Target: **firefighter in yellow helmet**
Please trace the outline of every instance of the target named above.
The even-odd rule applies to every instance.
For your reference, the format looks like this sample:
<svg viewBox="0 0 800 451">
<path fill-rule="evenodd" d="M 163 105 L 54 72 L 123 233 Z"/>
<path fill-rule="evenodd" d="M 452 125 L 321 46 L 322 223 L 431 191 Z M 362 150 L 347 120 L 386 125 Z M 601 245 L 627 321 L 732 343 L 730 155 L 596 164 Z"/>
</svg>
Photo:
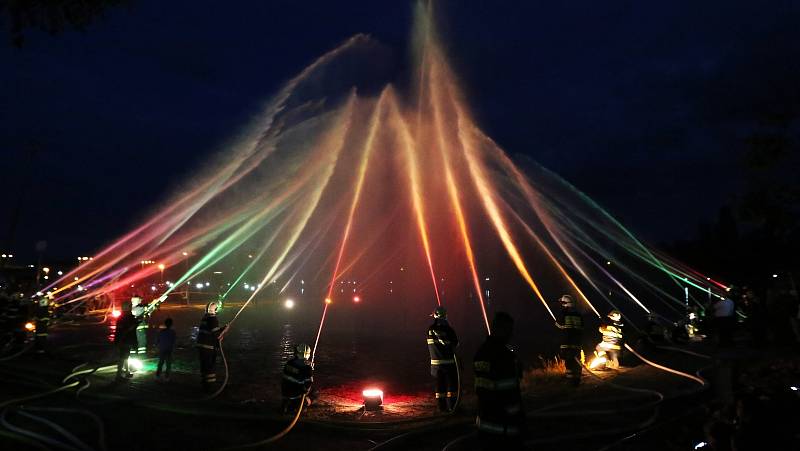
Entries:
<svg viewBox="0 0 800 451">
<path fill-rule="evenodd" d="M 282 405 L 282 409 L 284 413 L 294 411 L 299 407 L 300 401 L 305 394 L 305 405 L 310 406 L 317 395 L 312 391 L 313 377 L 313 363 L 309 361 L 311 349 L 307 344 L 298 344 L 295 349 L 293 358 L 287 361 L 283 368 L 281 390 L 283 400 Z"/>
<path fill-rule="evenodd" d="M 437 401 L 438 407 L 441 412 L 448 412 L 455 408 L 455 404 L 458 397 L 458 375 L 455 357 L 455 349 L 458 344 L 458 339 L 454 330 L 449 324 L 447 318 L 447 310 L 443 307 L 437 307 L 432 315 L 435 321 L 427 330 L 427 344 L 429 352 L 431 365 L 431 375 L 436 378 L 436 388 L 435 397 Z"/>
<path fill-rule="evenodd" d="M 579 385 L 581 380 L 582 366 L 580 361 L 581 353 L 581 345 L 583 330 L 583 319 L 581 314 L 576 310 L 574 301 L 570 295 L 564 295 L 559 300 L 561 307 L 561 311 L 560 322 L 557 323 L 558 327 L 563 330 L 563 334 L 560 349 L 560 354 L 565 364 L 565 375 L 568 382 L 575 386 Z"/>
<path fill-rule="evenodd" d="M 613 310 L 607 315 L 608 321 L 603 322 L 599 328 L 599 330 L 602 335 L 602 341 L 596 346 L 596 353 L 599 358 L 604 359 L 604 364 L 605 368 L 615 369 L 620 367 L 620 354 L 623 344 L 623 326 L 621 313 L 617 310 Z"/>
</svg>

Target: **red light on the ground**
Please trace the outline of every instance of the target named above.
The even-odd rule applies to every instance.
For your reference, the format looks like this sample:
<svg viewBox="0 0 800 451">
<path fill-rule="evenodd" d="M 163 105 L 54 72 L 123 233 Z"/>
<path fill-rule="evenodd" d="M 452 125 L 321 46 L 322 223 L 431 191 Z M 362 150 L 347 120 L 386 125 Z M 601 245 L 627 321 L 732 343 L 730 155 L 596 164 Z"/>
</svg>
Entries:
<svg viewBox="0 0 800 451">
<path fill-rule="evenodd" d="M 358 296 L 354 296 L 353 298 L 353 302 L 358 303 L 361 301 L 360 297 Z"/>
<path fill-rule="evenodd" d="M 117 318 L 121 316 L 121 311 L 119 310 L 115 309 L 113 310 L 112 311 L 112 317 Z"/>
<path fill-rule="evenodd" d="M 363 390 L 362 394 L 364 399 L 364 405 L 366 410 L 378 410 L 383 403 L 383 390 L 372 388 Z"/>
<path fill-rule="evenodd" d="M 24 326 L 27 331 L 33 331 L 35 328 L 34 324 L 30 322 L 26 322 Z"/>
<path fill-rule="evenodd" d="M 333 301 L 329 298 L 326 298 L 325 301 L 326 304 L 331 304 L 332 302 Z"/>
</svg>

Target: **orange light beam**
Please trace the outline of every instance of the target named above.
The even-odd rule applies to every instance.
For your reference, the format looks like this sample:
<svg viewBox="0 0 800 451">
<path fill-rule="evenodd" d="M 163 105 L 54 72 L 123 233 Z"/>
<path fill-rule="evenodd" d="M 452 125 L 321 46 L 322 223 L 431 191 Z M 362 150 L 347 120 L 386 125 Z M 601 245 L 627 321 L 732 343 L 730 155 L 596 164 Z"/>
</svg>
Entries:
<svg viewBox="0 0 800 451">
<path fill-rule="evenodd" d="M 468 230 L 462 207 L 458 190 L 453 174 L 450 159 L 447 153 L 441 114 L 440 107 L 437 97 L 433 96 L 433 112 L 437 138 L 442 158 L 444 163 L 446 179 L 450 200 L 455 213 L 471 273 L 473 284 L 478 297 L 485 325 L 488 333 L 491 333 L 491 330 L 477 270 Z M 434 91 L 432 85 L 430 91 Z M 431 82 L 433 85 L 433 77 Z"/>
<path fill-rule="evenodd" d="M 540 290 L 527 269 L 511 237 L 504 220 L 496 204 L 490 187 L 471 142 L 464 129 L 471 126 L 464 117 L 464 112 L 454 99 L 453 104 L 456 110 L 458 129 L 458 136 L 461 143 L 471 176 L 479 192 L 483 205 L 493 224 L 506 250 L 522 277 L 529 285 L 552 318 L 557 323 L 556 317 L 545 300 Z"/>
<path fill-rule="evenodd" d="M 400 113 L 393 93 L 391 93 L 390 102 L 392 116 L 396 121 L 404 144 L 405 154 L 408 161 L 408 170 L 412 193 L 412 202 L 421 239 L 438 305 L 442 305 L 439 292 L 432 260 L 429 240 L 419 186 L 419 171 L 416 156 L 417 149 L 406 124 Z"/>
<path fill-rule="evenodd" d="M 588 305 L 599 319 L 601 316 L 597 309 L 592 304 L 583 292 L 577 285 L 572 278 L 549 250 L 538 236 L 524 220 L 514 211 L 513 214 L 518 221 L 534 239 L 542 250 L 544 251 L 554 265 L 576 291 L 586 304 Z"/>
<path fill-rule="evenodd" d="M 365 178 L 368 163 L 373 147 L 374 140 L 380 124 L 380 116 L 383 110 L 385 101 L 390 88 L 386 87 L 382 92 L 372 114 L 370 127 L 358 171 L 357 180 L 352 202 L 349 210 L 347 222 L 344 230 L 336 261 L 325 301 L 325 305 L 312 352 L 311 361 L 314 362 L 315 354 L 318 345 L 327 311 L 331 298 L 335 282 L 338 277 L 338 272 L 351 229 L 355 212 L 359 201 Z"/>
</svg>

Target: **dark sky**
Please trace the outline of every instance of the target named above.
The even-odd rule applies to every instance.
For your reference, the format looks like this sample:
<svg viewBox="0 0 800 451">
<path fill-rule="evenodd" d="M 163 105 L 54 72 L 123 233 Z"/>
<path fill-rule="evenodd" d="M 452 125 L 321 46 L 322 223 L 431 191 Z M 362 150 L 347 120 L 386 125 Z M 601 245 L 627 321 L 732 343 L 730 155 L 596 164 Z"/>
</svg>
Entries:
<svg viewBox="0 0 800 451">
<path fill-rule="evenodd" d="M 480 125 L 510 153 L 532 157 L 561 174 L 595 198 L 647 240 L 664 241 L 693 237 L 699 222 L 713 219 L 719 207 L 735 198 L 741 189 L 738 154 L 760 111 L 782 101 L 783 93 L 800 83 L 800 6 L 794 1 L 643 2 L 639 1 L 491 2 L 437 1 L 438 19 L 454 64 Z M 131 7 L 111 10 L 83 33 L 70 31 L 54 37 L 29 31 L 24 48 L 14 48 L 4 34 L 0 44 L 0 246 L 5 244 L 12 208 L 25 191 L 14 253 L 31 257 L 36 240 L 47 240 L 50 257 L 72 257 L 90 253 L 143 218 L 177 182 L 233 137 L 278 87 L 316 57 L 357 32 L 368 33 L 392 49 L 400 65 L 407 64 L 413 2 L 400 1 L 159 1 L 131 0 Z"/>
</svg>

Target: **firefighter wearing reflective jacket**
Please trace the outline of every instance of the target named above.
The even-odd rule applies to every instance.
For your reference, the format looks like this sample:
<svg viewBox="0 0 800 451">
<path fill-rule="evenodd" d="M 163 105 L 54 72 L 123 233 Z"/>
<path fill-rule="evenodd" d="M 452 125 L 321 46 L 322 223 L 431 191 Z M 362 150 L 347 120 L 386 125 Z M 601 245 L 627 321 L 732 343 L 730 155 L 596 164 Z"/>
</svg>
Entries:
<svg viewBox="0 0 800 451">
<path fill-rule="evenodd" d="M 435 394 L 439 410 L 443 412 L 448 412 L 455 408 L 455 404 L 458 397 L 459 382 L 454 351 L 458 344 L 458 339 L 455 332 L 448 322 L 446 309 L 438 306 L 433 313 L 434 321 L 427 331 L 427 344 L 430 356 L 431 366 L 431 375 L 436 378 L 436 390 Z"/>
<path fill-rule="evenodd" d="M 48 328 L 50 320 L 49 303 L 47 297 L 41 296 L 38 301 L 35 313 L 35 349 L 37 354 L 44 354 L 46 351 L 46 345 L 48 337 Z"/>
<path fill-rule="evenodd" d="M 220 346 L 219 338 L 225 327 L 220 326 L 216 313 L 218 306 L 214 301 L 206 306 L 206 312 L 201 321 L 198 330 L 196 345 L 198 352 L 200 364 L 201 382 L 204 389 L 208 390 L 212 383 L 216 383 L 216 362 L 217 350 Z"/>
<path fill-rule="evenodd" d="M 148 325 L 145 313 L 146 309 L 142 302 L 142 298 L 137 296 L 131 297 L 131 313 L 137 318 L 138 322 L 136 329 L 137 347 L 133 349 L 132 348 L 130 353 L 134 355 L 140 355 L 139 358 L 142 359 L 146 358 L 147 344 L 147 335 Z"/>
<path fill-rule="evenodd" d="M 602 335 L 602 341 L 596 346 L 596 353 L 599 358 L 604 358 L 604 367 L 614 369 L 619 368 L 620 354 L 623 343 L 623 326 L 621 314 L 618 310 L 612 310 L 607 316 L 609 320 L 600 325 L 599 330 Z"/>
<path fill-rule="evenodd" d="M 312 387 L 313 381 L 313 365 L 309 360 L 311 349 L 307 344 L 298 344 L 295 348 L 294 356 L 285 364 L 283 369 L 281 389 L 283 401 L 282 406 L 284 414 L 299 408 L 301 400 L 305 394 L 305 406 L 310 406 L 313 401 Z"/>
<path fill-rule="evenodd" d="M 476 421 L 479 438 L 484 449 L 521 449 L 524 420 L 524 413 L 521 400 L 520 385 L 521 367 L 514 351 L 509 345 L 513 330 L 513 319 L 506 312 L 497 312 L 492 323 L 491 334 L 479 349 L 474 358 L 475 388 L 478 399 L 478 414 Z"/>
<path fill-rule="evenodd" d="M 582 315 L 575 309 L 575 305 L 572 297 L 568 295 L 564 295 L 559 300 L 561 307 L 561 317 L 557 327 L 563 330 L 562 342 L 560 346 L 560 353 L 565 365 L 565 374 L 567 381 L 576 386 L 580 384 L 582 369 L 582 365 L 580 361 L 581 353 L 581 345 L 583 329 L 583 322 Z"/>
</svg>

